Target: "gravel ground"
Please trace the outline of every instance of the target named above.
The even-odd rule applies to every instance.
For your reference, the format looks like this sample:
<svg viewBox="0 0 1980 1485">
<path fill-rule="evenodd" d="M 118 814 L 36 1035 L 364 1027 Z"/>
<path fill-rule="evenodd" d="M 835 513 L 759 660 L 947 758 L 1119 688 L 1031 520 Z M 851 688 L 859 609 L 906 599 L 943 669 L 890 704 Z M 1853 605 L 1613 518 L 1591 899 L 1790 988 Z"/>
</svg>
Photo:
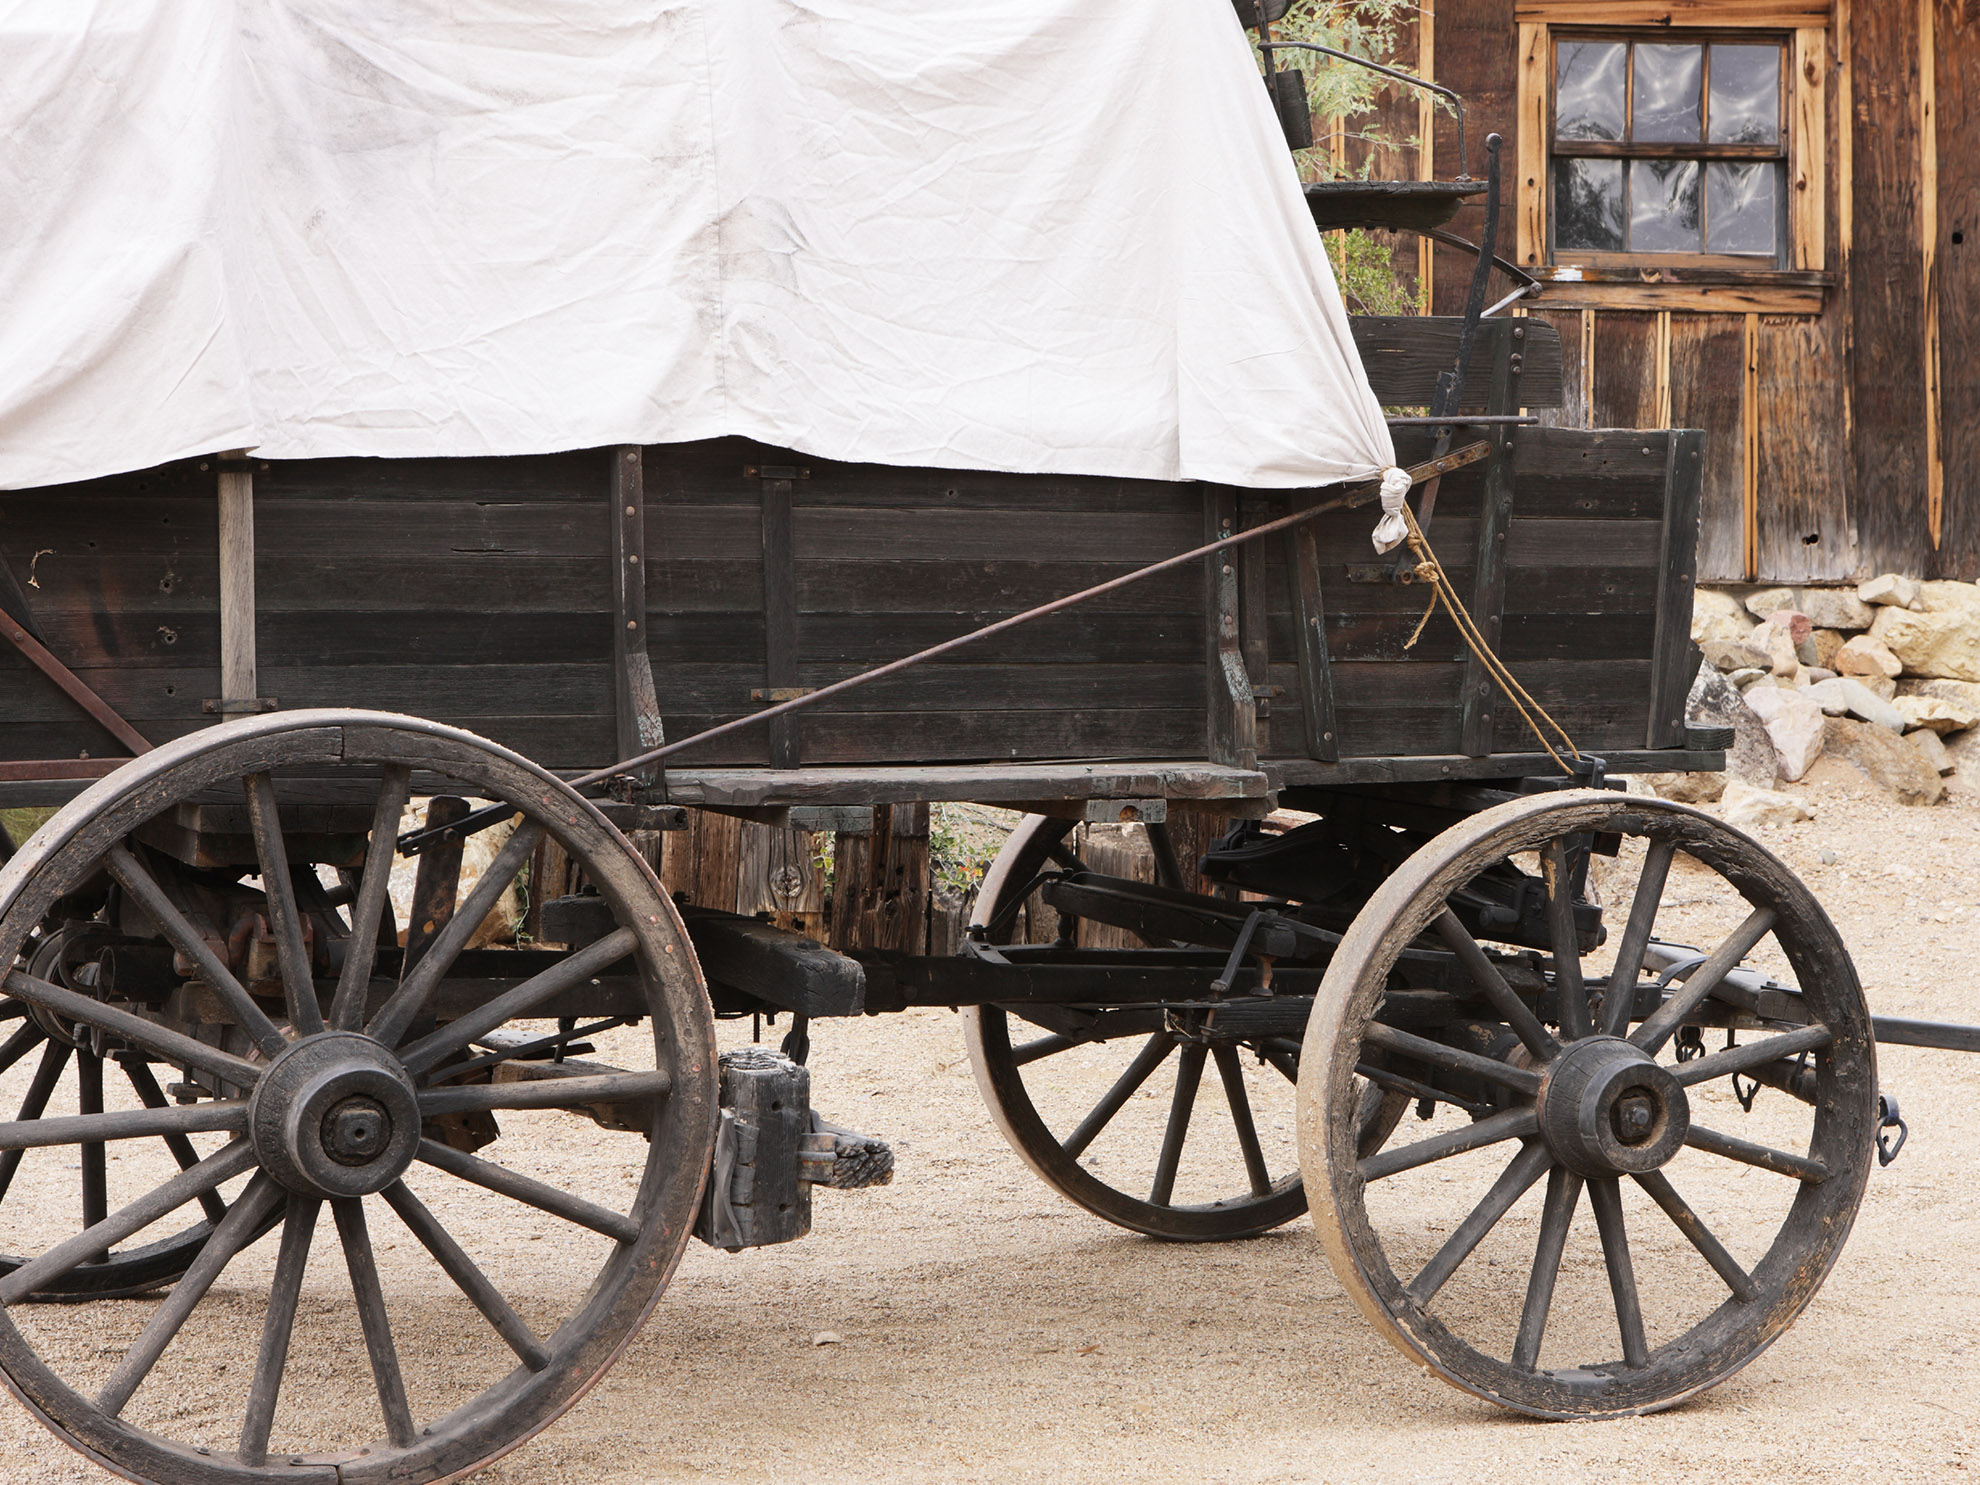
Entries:
<svg viewBox="0 0 1980 1485">
<path fill-rule="evenodd" d="M 1980 1231 L 1980 1064 L 1949 1054 L 1887 1049 L 1879 1070 L 1913 1126 L 1902 1160 L 1877 1173 L 1840 1264 L 1799 1324 L 1740 1375 L 1676 1412 L 1610 1424 L 1540 1424 L 1500 1412 L 1418 1373 L 1374 1334 L 1338 1288 L 1304 1219 L 1262 1239 L 1211 1248 L 1161 1245 L 1113 1230 L 1058 1199 L 1023 1168 L 983 1115 L 955 1015 L 939 1011 L 815 1028 L 815 1099 L 834 1119 L 894 1140 L 900 1173 L 891 1189 L 818 1195 L 815 1233 L 802 1243 L 731 1256 L 692 1246 L 667 1297 L 617 1365 L 562 1423 L 476 1478 L 490 1482 L 614 1482 L 802 1477 L 811 1481 L 1460 1481 L 1741 1479 L 1959 1479 L 1980 1440 L 1980 1290 L 1970 1258 Z M 1907 811 L 1832 769 L 1810 786 L 1785 786 L 1816 809 L 1816 820 L 1762 837 L 1803 875 L 1839 923 L 1879 1012 L 1980 1021 L 1980 841 L 1973 797 Z M 526 1315 L 551 1314 L 589 1250 L 556 1221 L 455 1197 L 443 1209 Z M 407 1355 L 448 1360 L 440 1380 L 415 1384 L 415 1413 L 488 1352 L 476 1322 L 417 1247 L 379 1217 L 382 1265 L 399 1281 L 392 1318 Z M 339 1274 L 318 1264 L 307 1291 L 320 1338 L 301 1351 L 281 1424 L 301 1432 L 371 1403 Z M 576 1169 L 601 1196 L 626 1187 L 632 1149 L 569 1117 L 549 1115 L 502 1141 L 527 1168 Z M 248 1354 L 201 1331 L 172 1348 L 171 1398 L 138 1395 L 145 1407 L 183 1410 L 244 1391 Z M 68 1356 L 115 1355 L 156 1301 L 34 1308 L 26 1322 Z M 0 1481 L 105 1479 L 12 1405 L 0 1405 Z M 1703 878 L 1679 874 L 1667 926 L 1707 932 L 1724 910 Z M 265 1243 L 237 1260 L 214 1293 L 252 1317 L 273 1256 Z M 0 1108 L 18 1100 L 19 1068 L 0 1081 Z M 1706 1195 L 1738 1202 L 1739 1181 L 1724 1177 Z M 1572 1251 L 1593 1254 L 1585 1214 Z M 58 1193 L 62 1172 L 35 1175 Z"/>
</svg>

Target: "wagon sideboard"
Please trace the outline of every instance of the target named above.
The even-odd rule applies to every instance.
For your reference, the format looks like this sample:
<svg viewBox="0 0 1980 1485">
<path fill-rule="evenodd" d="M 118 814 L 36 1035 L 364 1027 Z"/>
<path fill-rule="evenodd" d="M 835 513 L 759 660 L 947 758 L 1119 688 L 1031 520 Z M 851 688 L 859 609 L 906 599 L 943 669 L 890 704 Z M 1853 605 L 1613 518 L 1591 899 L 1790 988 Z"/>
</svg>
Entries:
<svg viewBox="0 0 1980 1485">
<path fill-rule="evenodd" d="M 692 443 L 488 459 L 251 461 L 257 702 L 275 708 L 355 705 L 414 713 L 470 728 L 560 771 L 592 769 L 638 750 L 657 720 L 674 740 L 1291 510 L 1314 494 L 1129 480 L 844 464 L 728 438 Z M 1129 587 L 786 719 L 672 759 L 666 782 L 671 801 L 737 806 L 946 798 L 1026 803 L 1095 796 L 1250 801 L 1299 783 L 1514 776 L 1552 767 L 1441 611 L 1409 646 L 1430 596 L 1371 549 L 1366 508 L 1325 513 L 1307 527 Z M 1681 702 L 1695 661 L 1687 634 L 1701 448 L 1698 434 L 1500 426 L 1459 431 L 1493 450 L 1442 481 L 1429 534 L 1458 591 L 1531 695 L 1612 768 L 1687 766 Z M 153 744 L 209 725 L 245 699 L 223 697 L 217 455 L 77 485 L 0 493 L 0 608 Z M 127 751 L 13 645 L 0 646 L 0 798 L 22 804 L 64 798 Z M 1483 400 L 1544 410 L 1560 397 L 1559 341 L 1540 321 L 1487 321 L 1469 378 Z M 1450 322 L 1358 320 L 1354 327 L 1378 395 L 1389 405 L 1421 405 L 1454 340 Z M 1400 463 L 1430 456 L 1430 429 L 1397 428 Z"/>
</svg>

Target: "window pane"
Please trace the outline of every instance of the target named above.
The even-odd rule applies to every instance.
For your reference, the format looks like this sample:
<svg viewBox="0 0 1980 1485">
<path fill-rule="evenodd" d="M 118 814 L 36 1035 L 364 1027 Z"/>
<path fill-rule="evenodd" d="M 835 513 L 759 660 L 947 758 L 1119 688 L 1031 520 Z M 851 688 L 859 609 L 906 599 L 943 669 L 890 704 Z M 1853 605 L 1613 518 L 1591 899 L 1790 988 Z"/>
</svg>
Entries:
<svg viewBox="0 0 1980 1485">
<path fill-rule="evenodd" d="M 1556 49 L 1556 137 L 1566 139 L 1618 141 L 1623 136 L 1626 89 L 1626 43 L 1563 42 Z"/>
<path fill-rule="evenodd" d="M 1619 251 L 1624 247 L 1623 216 L 1623 161 L 1560 157 L 1555 162 L 1554 220 L 1555 245 L 1558 250 Z"/>
<path fill-rule="evenodd" d="M 1697 142 L 1701 136 L 1702 46 L 1640 43 L 1635 48 L 1633 142 Z"/>
<path fill-rule="evenodd" d="M 1712 142 L 1774 144 L 1779 138 L 1780 47 L 1774 46 L 1714 45 L 1711 54 L 1709 138 Z"/>
<path fill-rule="evenodd" d="M 1698 161 L 1661 161 L 1637 160 L 1631 162 L 1630 190 L 1631 194 L 1630 249 L 1636 252 L 1699 252 L 1701 245 Z"/>
<path fill-rule="evenodd" d="M 1714 253 L 1777 255 L 1779 167 L 1771 163 L 1744 164 L 1713 162 L 1708 167 L 1708 217 L 1707 250 Z"/>
</svg>

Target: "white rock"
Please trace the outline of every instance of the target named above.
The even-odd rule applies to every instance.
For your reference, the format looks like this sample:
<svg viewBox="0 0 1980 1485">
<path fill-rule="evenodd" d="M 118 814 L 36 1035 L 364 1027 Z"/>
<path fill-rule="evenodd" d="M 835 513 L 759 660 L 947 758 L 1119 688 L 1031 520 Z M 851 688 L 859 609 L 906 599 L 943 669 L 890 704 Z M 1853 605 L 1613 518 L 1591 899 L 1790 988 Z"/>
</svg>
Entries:
<svg viewBox="0 0 1980 1485">
<path fill-rule="evenodd" d="M 1691 804 L 1708 803 L 1720 800 L 1730 781 L 1724 772 L 1651 774 L 1643 777 L 1656 796 L 1677 802 Z"/>
<path fill-rule="evenodd" d="M 1920 583 L 1920 605 L 1926 612 L 1955 612 L 1980 608 L 1980 585 L 1952 580 L 1933 580 Z"/>
<path fill-rule="evenodd" d="M 1765 620 L 1778 610 L 1799 608 L 1799 595 L 1795 589 L 1782 587 L 1762 590 L 1749 595 L 1745 600 L 1745 608 L 1755 618 Z"/>
<path fill-rule="evenodd" d="M 1907 679 L 1897 682 L 1896 694 L 1903 696 L 1931 697 L 1951 702 L 1967 710 L 1980 714 L 1980 683 L 1941 679 Z"/>
<path fill-rule="evenodd" d="M 1850 678 L 1841 677 L 1809 686 L 1805 693 L 1809 699 L 1815 701 L 1827 716 L 1853 715 L 1862 720 L 1902 733 L 1906 727 L 1905 717 L 1892 702 L 1884 701 Z"/>
<path fill-rule="evenodd" d="M 839 1333 L 827 1330 L 818 1332 L 812 1337 L 812 1346 L 818 1347 L 843 1344 L 843 1338 Z"/>
<path fill-rule="evenodd" d="M 1980 682 L 1980 601 L 1970 606 L 1914 612 L 1889 606 L 1881 608 L 1870 633 L 1901 662 L 1904 672 L 1910 675 Z"/>
<path fill-rule="evenodd" d="M 1750 631 L 1751 621 L 1741 604 L 1730 595 L 1710 589 L 1701 588 L 1694 591 L 1691 638 L 1701 645 L 1710 640 L 1744 640 Z"/>
<path fill-rule="evenodd" d="M 1794 606 L 1807 615 L 1813 627 L 1840 630 L 1863 630 L 1869 628 L 1877 612 L 1849 589 L 1827 588 L 1802 589 L 1800 603 Z"/>
<path fill-rule="evenodd" d="M 1953 772 L 1955 763 L 1937 732 L 1923 728 L 1906 734 L 1906 741 L 1914 746 L 1928 765 L 1942 776 Z"/>
<path fill-rule="evenodd" d="M 1860 583 L 1857 588 L 1857 597 L 1864 603 L 1875 606 L 1894 606 L 1914 609 L 1920 606 L 1920 584 L 1916 579 L 1893 573 L 1887 573 Z"/>
<path fill-rule="evenodd" d="M 1980 713 L 1954 702 L 1931 696 L 1912 696 L 1899 697 L 1892 704 L 1903 718 L 1907 731 L 1922 729 L 1940 735 L 1967 730 L 1980 723 Z"/>
<path fill-rule="evenodd" d="M 1896 677 L 1902 672 L 1902 664 L 1892 652 L 1876 639 L 1868 635 L 1856 635 L 1847 642 L 1836 652 L 1834 670 L 1843 675 Z"/>
<path fill-rule="evenodd" d="M 1758 788 L 1732 781 L 1728 783 L 1720 802 L 1722 819 L 1740 829 L 1792 824 L 1812 819 L 1814 814 L 1798 800 L 1784 793 Z"/>
<path fill-rule="evenodd" d="M 1797 679 L 1799 684 L 1812 685 L 1837 678 L 1837 671 L 1816 666 L 1804 666 Z"/>
<path fill-rule="evenodd" d="M 1774 750 L 1780 775 L 1790 781 L 1799 780 L 1822 752 L 1825 717 L 1822 708 L 1804 692 L 1778 687 L 1762 688 L 1757 686 L 1745 692 L 1744 701 L 1762 720 Z"/>
<path fill-rule="evenodd" d="M 1727 680 L 1736 687 L 1741 689 L 1767 676 L 1768 671 L 1757 668 L 1743 668 L 1727 673 Z"/>
</svg>

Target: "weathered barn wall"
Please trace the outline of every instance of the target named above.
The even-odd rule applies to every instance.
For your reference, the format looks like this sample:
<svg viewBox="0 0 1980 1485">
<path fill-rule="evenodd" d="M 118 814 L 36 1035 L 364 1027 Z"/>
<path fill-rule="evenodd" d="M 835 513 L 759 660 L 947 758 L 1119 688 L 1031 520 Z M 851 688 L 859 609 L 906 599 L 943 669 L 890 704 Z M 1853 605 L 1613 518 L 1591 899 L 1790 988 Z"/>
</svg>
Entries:
<svg viewBox="0 0 1980 1485">
<path fill-rule="evenodd" d="M 1545 107 L 1548 26 L 1764 27 L 1791 37 L 1793 266 L 1754 275 L 1685 271 L 1647 276 L 1592 272 L 1580 283 L 1554 283 L 1530 309 L 1560 330 L 1567 357 L 1567 405 L 1546 419 L 1572 426 L 1697 426 L 1709 436 L 1699 553 L 1702 579 L 1794 582 L 1850 579 L 1892 569 L 1959 578 L 1980 577 L 1980 359 L 1969 352 L 1980 318 L 1980 218 L 1980 6 L 1960 0 L 1449 0 L 1417 23 L 1433 77 L 1465 95 L 1474 173 L 1482 173 L 1483 137 L 1500 132 L 1509 193 L 1498 246 L 1536 268 L 1544 267 Z M 1441 246 L 1434 251 L 1435 310 L 1459 312 L 1471 258 Z M 1439 114 L 1433 155 L 1438 175 L 1456 171 L 1456 122 Z M 1453 229 L 1474 238 L 1484 225 L 1482 208 L 1466 208 Z"/>
</svg>

